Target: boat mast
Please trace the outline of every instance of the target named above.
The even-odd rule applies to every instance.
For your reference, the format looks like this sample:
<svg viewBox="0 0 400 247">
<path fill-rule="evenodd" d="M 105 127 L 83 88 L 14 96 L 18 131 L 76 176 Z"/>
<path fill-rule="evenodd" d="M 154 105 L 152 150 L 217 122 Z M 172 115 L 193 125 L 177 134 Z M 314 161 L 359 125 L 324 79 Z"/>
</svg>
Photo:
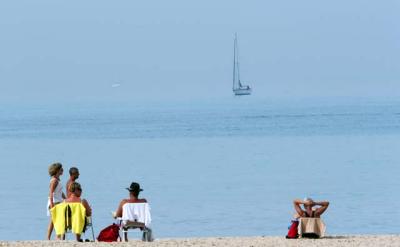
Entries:
<svg viewBox="0 0 400 247">
<path fill-rule="evenodd" d="M 233 81 L 232 88 L 234 91 L 235 87 L 236 71 L 236 48 L 237 36 L 235 32 L 234 47 L 234 53 L 233 68 Z"/>
<path fill-rule="evenodd" d="M 237 34 L 235 32 L 235 36 L 236 50 L 236 67 L 237 73 L 236 71 L 237 75 L 238 87 L 241 88 L 240 75 L 239 60 L 239 51 L 237 38 Z"/>
</svg>

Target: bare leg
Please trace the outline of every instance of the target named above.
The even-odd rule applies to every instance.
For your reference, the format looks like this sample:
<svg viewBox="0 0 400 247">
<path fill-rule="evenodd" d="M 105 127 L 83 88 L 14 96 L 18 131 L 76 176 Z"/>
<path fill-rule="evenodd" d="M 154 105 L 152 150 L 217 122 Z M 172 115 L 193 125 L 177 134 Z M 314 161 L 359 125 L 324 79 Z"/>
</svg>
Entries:
<svg viewBox="0 0 400 247">
<path fill-rule="evenodd" d="M 54 228 L 53 223 L 50 217 L 50 221 L 48 226 L 47 235 L 47 240 L 51 240 L 51 236 L 53 229 Z"/>
<path fill-rule="evenodd" d="M 80 234 L 76 234 L 76 239 L 78 242 L 82 242 L 81 235 Z"/>
<path fill-rule="evenodd" d="M 128 233 L 126 232 L 124 232 L 124 237 L 126 242 L 128 242 Z"/>
</svg>

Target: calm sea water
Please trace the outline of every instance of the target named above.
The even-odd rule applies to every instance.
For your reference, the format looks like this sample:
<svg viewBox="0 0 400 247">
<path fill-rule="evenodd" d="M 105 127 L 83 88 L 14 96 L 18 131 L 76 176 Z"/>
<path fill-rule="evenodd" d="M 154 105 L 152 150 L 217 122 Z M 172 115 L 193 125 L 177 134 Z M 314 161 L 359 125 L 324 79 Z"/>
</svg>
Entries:
<svg viewBox="0 0 400 247">
<path fill-rule="evenodd" d="M 113 222 L 110 212 L 115 209 L 121 199 L 127 197 L 126 187 L 133 181 L 140 182 L 144 190 L 142 196 L 148 199 L 152 207 L 153 227 L 157 237 L 285 235 L 293 212 L 292 199 L 310 196 L 317 200 L 328 200 L 332 203 L 324 216 L 328 234 L 398 233 L 400 216 L 399 180 L 400 168 L 400 101 L 359 100 L 307 101 L 288 102 L 255 100 L 249 98 L 236 98 L 222 102 L 196 102 L 157 104 L 113 104 L 46 106 L 0 105 L 0 160 L 1 164 L 0 183 L 0 240 L 44 239 L 48 222 L 45 209 L 49 185 L 48 165 L 55 161 L 63 162 L 65 170 L 74 165 L 80 167 L 83 196 L 92 204 L 95 233 Z M 64 185 L 68 178 L 66 171 L 62 177 Z"/>
</svg>

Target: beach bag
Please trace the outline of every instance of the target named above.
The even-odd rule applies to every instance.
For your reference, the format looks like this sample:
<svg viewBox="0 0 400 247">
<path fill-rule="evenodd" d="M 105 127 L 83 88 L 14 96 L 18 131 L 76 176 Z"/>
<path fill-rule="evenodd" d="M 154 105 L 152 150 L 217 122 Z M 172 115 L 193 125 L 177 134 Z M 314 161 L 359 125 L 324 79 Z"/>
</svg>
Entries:
<svg viewBox="0 0 400 247">
<path fill-rule="evenodd" d="M 287 239 L 295 239 L 299 237 L 298 233 L 298 229 L 299 221 L 297 220 L 293 220 L 292 219 L 291 224 L 289 227 L 288 234 L 286 236 Z"/>
<path fill-rule="evenodd" d="M 100 232 L 98 237 L 97 238 L 98 241 L 107 242 L 114 242 L 118 240 L 120 238 L 119 233 L 119 226 L 115 224 L 113 224 L 105 228 Z"/>
</svg>

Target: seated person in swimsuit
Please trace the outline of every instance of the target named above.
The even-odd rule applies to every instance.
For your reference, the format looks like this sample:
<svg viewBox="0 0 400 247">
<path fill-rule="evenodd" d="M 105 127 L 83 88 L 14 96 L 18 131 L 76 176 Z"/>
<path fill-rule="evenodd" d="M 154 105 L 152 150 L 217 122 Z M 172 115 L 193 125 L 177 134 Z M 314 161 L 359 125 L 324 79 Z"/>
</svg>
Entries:
<svg viewBox="0 0 400 247">
<path fill-rule="evenodd" d="M 140 191 L 143 191 L 143 189 L 141 189 L 139 184 L 135 182 L 132 182 L 129 188 L 125 188 L 129 191 L 129 198 L 127 199 L 123 199 L 120 203 L 115 213 L 113 214 L 114 218 L 121 217 L 122 217 L 122 209 L 124 204 L 129 203 L 145 203 L 148 201 L 145 199 L 140 199 L 138 198 Z"/>
<path fill-rule="evenodd" d="M 76 182 L 74 182 L 70 184 L 69 189 L 70 195 L 65 201 L 65 202 L 70 203 L 82 203 L 86 210 L 86 215 L 87 217 L 91 216 L 92 211 L 87 200 L 83 199 L 81 199 L 82 189 L 80 184 Z M 77 241 L 82 241 L 79 234 L 76 235 Z"/>
<path fill-rule="evenodd" d="M 295 218 L 304 217 L 313 217 L 318 218 L 325 212 L 329 205 L 329 202 L 327 201 L 316 202 L 314 201 L 310 198 L 306 198 L 303 200 L 297 199 L 292 203 L 294 203 L 294 207 L 297 213 L 297 217 Z M 303 203 L 304 210 L 300 207 Z M 320 207 L 312 208 L 315 206 L 319 206 Z"/>
</svg>

